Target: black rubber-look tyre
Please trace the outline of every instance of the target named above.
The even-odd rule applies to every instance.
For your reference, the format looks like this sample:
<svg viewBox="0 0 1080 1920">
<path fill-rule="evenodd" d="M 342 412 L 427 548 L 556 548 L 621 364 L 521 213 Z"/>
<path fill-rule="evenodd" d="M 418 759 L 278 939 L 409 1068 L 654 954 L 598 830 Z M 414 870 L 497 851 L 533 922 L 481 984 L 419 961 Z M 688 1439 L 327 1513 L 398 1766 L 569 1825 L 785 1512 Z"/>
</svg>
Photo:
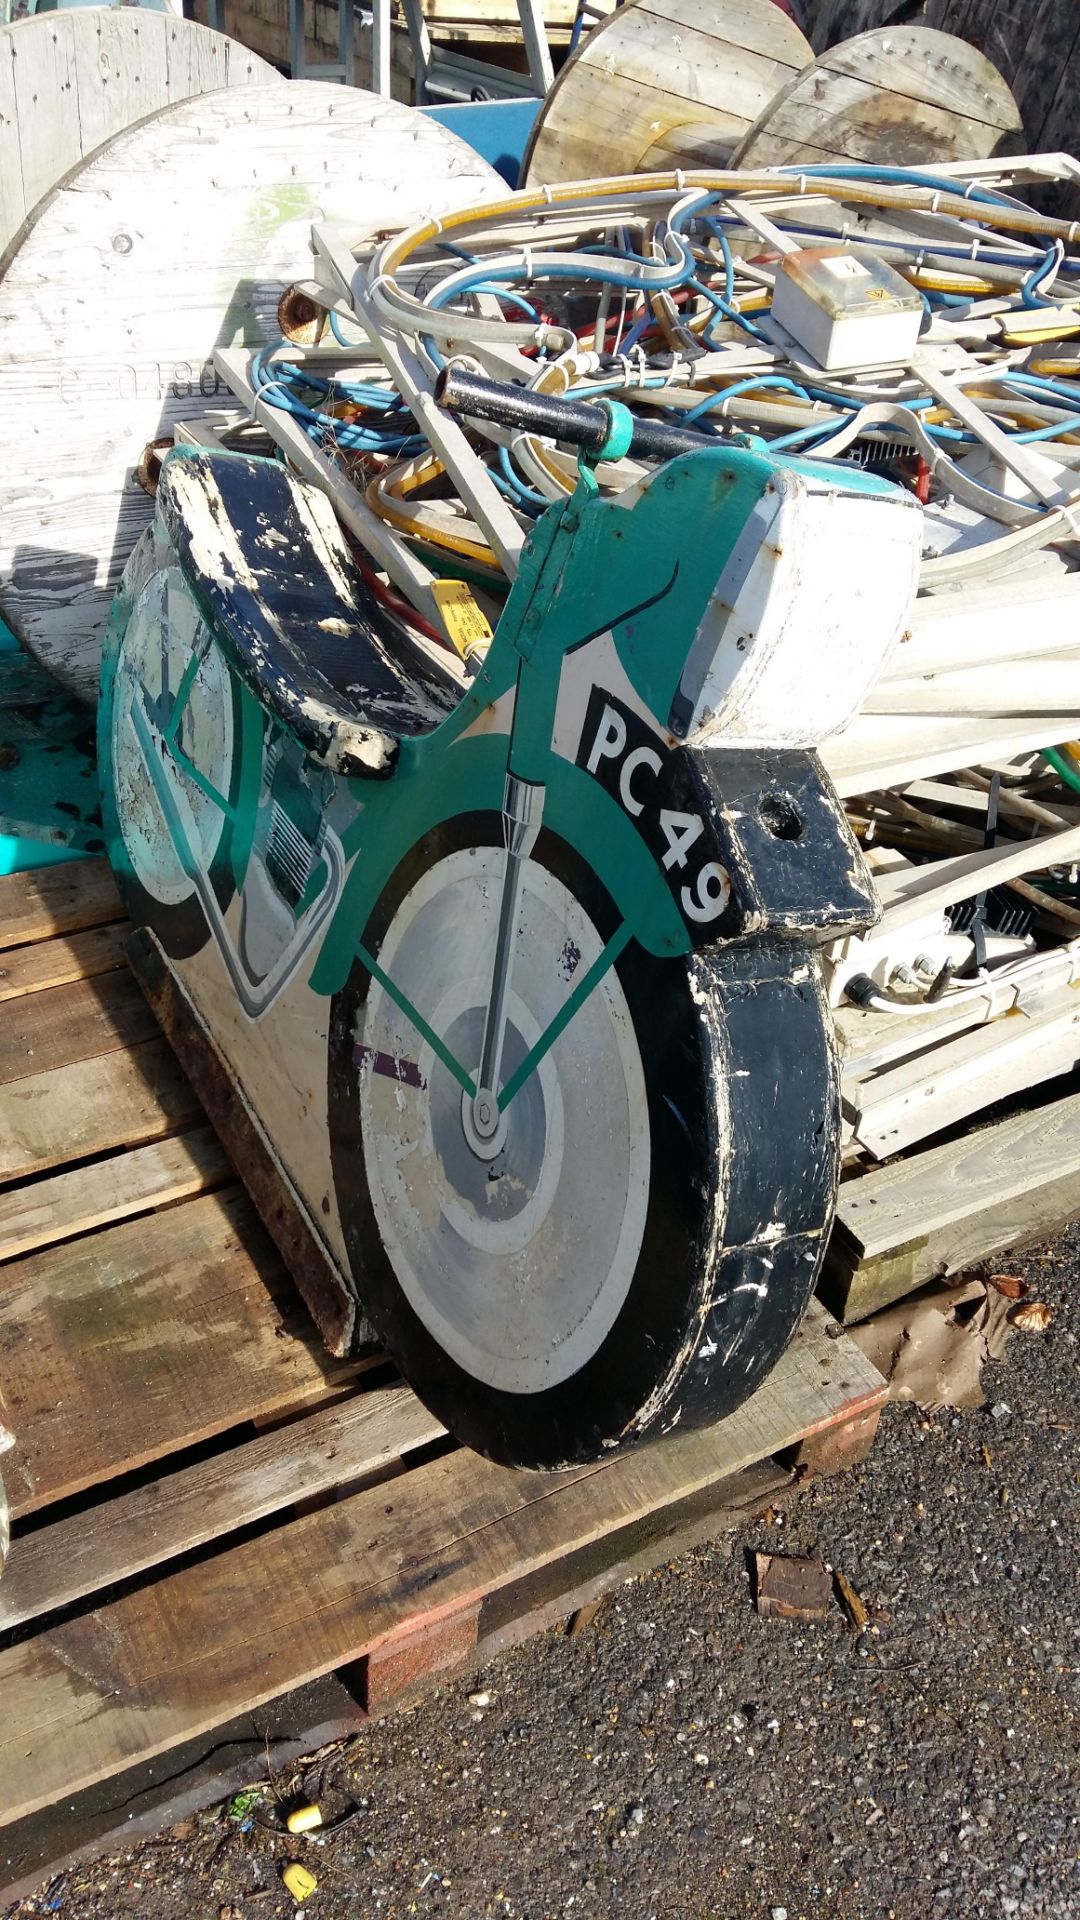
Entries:
<svg viewBox="0 0 1080 1920">
<path fill-rule="evenodd" d="M 489 1169 L 466 1158 L 458 1083 L 359 960 L 332 1004 L 328 1064 L 329 1119 L 336 1195 L 360 1301 L 414 1389 L 462 1442 L 507 1465 L 550 1468 L 599 1458 L 654 1431 L 712 1421 L 735 1409 L 777 1361 L 807 1305 L 834 1199 L 838 1165 L 838 1087 L 829 1014 L 812 959 L 799 947 L 751 945 L 661 961 L 631 942 L 508 1109 L 506 1147 Z M 498 816 L 457 816 L 419 842 L 391 878 L 360 938 L 441 1039 L 478 1051 L 503 855 Z M 565 841 L 543 830 L 527 868 L 512 986 L 517 995 L 504 1061 L 504 1081 L 546 1026 L 556 988 L 565 1001 L 569 966 L 590 965 L 619 925 L 608 893 Z"/>
</svg>

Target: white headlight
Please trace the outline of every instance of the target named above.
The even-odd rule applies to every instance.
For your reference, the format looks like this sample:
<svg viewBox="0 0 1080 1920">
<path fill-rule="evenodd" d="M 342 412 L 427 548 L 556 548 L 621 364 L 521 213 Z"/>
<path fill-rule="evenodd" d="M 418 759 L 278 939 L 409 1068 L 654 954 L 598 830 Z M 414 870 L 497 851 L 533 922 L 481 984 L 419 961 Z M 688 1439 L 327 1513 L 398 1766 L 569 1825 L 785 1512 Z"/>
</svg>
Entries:
<svg viewBox="0 0 1080 1920">
<path fill-rule="evenodd" d="M 914 496 L 854 473 L 849 485 L 842 478 L 781 469 L 750 515 L 718 580 L 692 644 L 672 706 L 670 730 L 685 741 L 743 748 L 813 747 L 841 729 L 855 715 L 902 632 L 916 591 L 921 557 L 922 513 Z"/>
</svg>

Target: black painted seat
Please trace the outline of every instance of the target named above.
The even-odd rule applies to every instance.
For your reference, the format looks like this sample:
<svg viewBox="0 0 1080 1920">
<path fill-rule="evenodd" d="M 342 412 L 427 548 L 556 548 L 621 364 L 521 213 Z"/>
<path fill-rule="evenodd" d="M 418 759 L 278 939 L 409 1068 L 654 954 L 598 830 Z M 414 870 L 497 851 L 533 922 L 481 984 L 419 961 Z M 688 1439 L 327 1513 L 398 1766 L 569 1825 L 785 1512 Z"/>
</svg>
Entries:
<svg viewBox="0 0 1080 1920">
<path fill-rule="evenodd" d="M 279 461 L 179 447 L 164 462 L 158 493 L 159 509 L 186 576 L 207 621 L 222 640 L 239 673 L 261 701 L 317 760 L 350 775 L 382 777 L 392 772 L 399 739 L 431 731 L 459 701 L 463 687 L 449 659 L 445 670 L 379 602 L 356 568 L 327 498 L 319 491 L 294 478 Z"/>
</svg>

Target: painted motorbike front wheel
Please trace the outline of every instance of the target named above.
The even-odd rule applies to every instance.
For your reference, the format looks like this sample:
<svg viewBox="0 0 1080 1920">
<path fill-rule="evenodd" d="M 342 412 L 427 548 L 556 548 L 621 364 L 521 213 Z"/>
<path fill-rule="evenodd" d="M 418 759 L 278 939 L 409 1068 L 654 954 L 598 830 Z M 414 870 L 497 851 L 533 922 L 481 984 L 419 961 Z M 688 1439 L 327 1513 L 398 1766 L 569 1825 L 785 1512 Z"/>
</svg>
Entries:
<svg viewBox="0 0 1080 1920">
<path fill-rule="evenodd" d="M 507 1106 L 505 1137 L 493 1160 L 472 1151 L 460 1082 L 478 1068 L 505 862 L 499 818 L 463 815 L 423 839 L 390 880 L 363 934 L 361 954 L 331 1008 L 328 1099 L 335 1188 L 359 1299 L 413 1387 L 458 1438 L 507 1465 L 551 1468 L 598 1458 L 655 1430 L 719 1419 L 749 1394 L 787 1345 L 811 1290 L 836 1178 L 837 1098 L 827 1010 L 807 956 L 758 951 L 657 960 L 631 940 L 563 1026 L 567 999 L 598 963 L 620 922 L 608 893 L 564 840 L 543 831 L 525 871 L 517 925 L 502 1076 L 504 1086 L 546 1035 L 552 1041 Z M 797 1167 L 788 1206 L 777 1213 L 780 1165 Z"/>
<path fill-rule="evenodd" d="M 165 779 L 184 827 L 190 853 L 208 877 L 223 911 L 235 892 L 230 860 L 230 815 L 211 795 L 220 794 L 228 809 L 234 808 L 240 772 L 238 697 L 226 659 L 210 638 L 179 566 L 141 567 L 142 552 L 136 549 L 114 611 L 114 625 L 107 644 L 99 738 L 104 818 L 112 865 L 126 909 L 135 925 L 151 927 L 171 959 L 185 959 L 200 951 L 210 937 L 209 926 L 153 779 L 145 739 L 149 731 L 158 776 Z M 174 704 L 183 691 L 183 711 L 172 747 L 162 738 Z"/>
</svg>

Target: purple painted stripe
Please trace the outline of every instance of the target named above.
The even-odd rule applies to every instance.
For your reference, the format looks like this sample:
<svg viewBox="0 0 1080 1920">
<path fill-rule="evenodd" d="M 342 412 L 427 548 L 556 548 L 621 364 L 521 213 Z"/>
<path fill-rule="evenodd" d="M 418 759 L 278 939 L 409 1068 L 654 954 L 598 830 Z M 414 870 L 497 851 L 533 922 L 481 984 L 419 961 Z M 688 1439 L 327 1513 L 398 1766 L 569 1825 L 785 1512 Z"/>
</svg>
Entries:
<svg viewBox="0 0 1080 1920">
<path fill-rule="evenodd" d="M 418 1066 L 412 1061 L 358 1044 L 353 1049 L 353 1061 L 360 1069 L 369 1064 L 372 1071 L 380 1074 L 421 1091 L 426 1091 L 427 1083 Z"/>
</svg>

